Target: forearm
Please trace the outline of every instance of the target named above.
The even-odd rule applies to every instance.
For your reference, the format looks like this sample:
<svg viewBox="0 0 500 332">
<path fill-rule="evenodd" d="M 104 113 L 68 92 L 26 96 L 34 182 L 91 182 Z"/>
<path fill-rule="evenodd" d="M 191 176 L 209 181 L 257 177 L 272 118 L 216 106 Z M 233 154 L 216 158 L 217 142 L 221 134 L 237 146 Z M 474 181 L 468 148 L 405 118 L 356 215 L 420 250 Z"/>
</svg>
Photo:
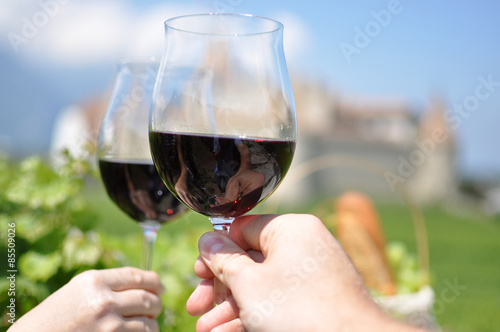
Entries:
<svg viewBox="0 0 500 332">
<path fill-rule="evenodd" d="M 396 332 L 426 332 L 427 330 L 418 328 L 401 322 L 389 316 L 380 309 L 375 303 L 371 301 L 373 303 L 367 303 L 363 306 L 360 306 L 356 313 L 351 312 L 350 316 L 347 312 L 343 317 L 346 317 L 346 321 L 344 329 L 340 328 L 339 331 L 347 331 L 360 332 L 373 331 Z M 324 331 L 332 331 L 327 329 Z"/>
</svg>

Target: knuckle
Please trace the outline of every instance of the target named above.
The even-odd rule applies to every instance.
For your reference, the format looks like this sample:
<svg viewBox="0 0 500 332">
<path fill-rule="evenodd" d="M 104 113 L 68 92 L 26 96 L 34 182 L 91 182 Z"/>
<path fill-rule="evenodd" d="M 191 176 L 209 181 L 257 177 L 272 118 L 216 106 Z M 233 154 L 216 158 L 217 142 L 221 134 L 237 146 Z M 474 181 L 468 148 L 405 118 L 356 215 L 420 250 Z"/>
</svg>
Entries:
<svg viewBox="0 0 500 332">
<path fill-rule="evenodd" d="M 324 228 L 324 224 L 323 223 L 320 219 L 315 216 L 311 215 L 305 215 L 305 221 L 307 222 L 308 226 L 310 226 L 316 229 L 323 228 Z"/>
<path fill-rule="evenodd" d="M 139 293 L 139 300 L 141 304 L 142 302 L 143 307 L 148 310 L 152 308 L 153 305 L 151 297 L 146 291 L 143 291 Z"/>
<path fill-rule="evenodd" d="M 102 280 L 101 273 L 97 270 L 87 270 L 73 277 L 73 281 L 79 284 L 83 287 L 92 286 L 98 285 Z"/>
<path fill-rule="evenodd" d="M 148 312 L 155 316 L 159 315 L 160 314 L 162 309 L 162 305 L 161 301 L 159 297 L 154 295 L 147 291 L 143 291 L 138 294 L 139 298 L 138 300 L 147 311 Z"/>
<path fill-rule="evenodd" d="M 277 227 L 282 228 L 290 228 L 290 223 L 294 223 L 298 230 L 308 229 L 307 230 L 313 229 L 316 230 L 323 229 L 324 225 L 322 221 L 317 217 L 313 215 L 309 214 L 287 214 L 289 215 L 284 215 L 279 218 L 279 222 Z M 307 234 L 312 232 L 304 232 Z"/>
<path fill-rule="evenodd" d="M 103 295 L 97 299 L 91 304 L 92 308 L 91 308 L 94 313 L 95 316 L 99 318 L 110 316 L 111 317 L 115 311 L 116 307 L 116 305 L 112 298 L 108 296 Z"/>
<path fill-rule="evenodd" d="M 142 285 L 144 281 L 144 277 L 142 273 L 136 270 L 132 270 L 132 275 L 134 282 L 137 286 Z"/>
<path fill-rule="evenodd" d="M 134 287 L 136 288 L 140 288 L 140 286 L 144 283 L 145 279 L 144 276 L 144 272 L 141 270 L 133 268 L 128 268 L 126 272 L 130 274 L 130 280 L 131 280 Z"/>
<path fill-rule="evenodd" d="M 151 296 L 145 292 L 142 292 L 141 297 L 142 298 L 142 302 L 144 305 L 146 309 L 150 309 L 153 306 Z"/>
</svg>

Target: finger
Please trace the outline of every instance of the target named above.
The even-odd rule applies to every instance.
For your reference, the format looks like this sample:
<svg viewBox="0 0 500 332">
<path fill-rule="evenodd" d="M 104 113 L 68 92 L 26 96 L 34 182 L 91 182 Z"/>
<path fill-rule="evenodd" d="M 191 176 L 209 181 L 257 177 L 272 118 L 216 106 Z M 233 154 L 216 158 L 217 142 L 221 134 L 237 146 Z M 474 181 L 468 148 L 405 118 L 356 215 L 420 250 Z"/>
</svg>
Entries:
<svg viewBox="0 0 500 332">
<path fill-rule="evenodd" d="M 209 279 L 214 277 L 214 274 L 206 264 L 201 256 L 198 256 L 198 257 L 195 262 L 194 267 L 194 271 L 197 276 L 203 279 Z"/>
<path fill-rule="evenodd" d="M 211 330 L 211 332 L 244 332 L 246 331 L 242 323 L 241 319 L 238 318 L 231 321 L 218 326 Z"/>
<path fill-rule="evenodd" d="M 234 202 L 238 200 L 239 195 L 240 191 L 241 193 L 239 180 L 237 178 L 233 177 L 228 181 L 223 199 L 218 203 L 221 204 L 233 202 Z"/>
<path fill-rule="evenodd" d="M 200 278 L 205 279 L 210 279 L 214 277 L 214 274 L 206 264 L 201 256 L 198 256 L 195 262 L 194 267 L 194 271 L 196 275 Z M 257 263 L 261 263 L 263 262 L 265 258 L 262 252 L 254 250 L 248 250 L 247 253 L 253 261 Z"/>
<path fill-rule="evenodd" d="M 232 321 L 238 318 L 239 314 L 239 310 L 232 296 L 225 301 L 218 305 L 208 312 L 199 318 L 197 322 L 196 327 L 197 332 L 212 331 L 212 329 L 218 326 Z"/>
<path fill-rule="evenodd" d="M 136 317 L 123 318 L 123 329 L 118 329 L 121 331 L 139 332 L 148 331 L 155 332 L 159 331 L 159 327 L 158 322 L 154 319 L 148 317 L 142 316 Z"/>
<path fill-rule="evenodd" d="M 108 283 L 113 291 L 121 291 L 131 289 L 143 289 L 158 295 L 162 294 L 165 290 L 158 276 L 155 272 L 142 270 L 130 267 L 123 267 L 125 268 L 120 268 L 109 270 L 110 274 L 106 276 Z"/>
<path fill-rule="evenodd" d="M 266 242 L 266 226 L 279 216 L 277 215 L 247 215 L 236 218 L 231 225 L 231 230 L 229 236 L 236 244 L 244 250 L 248 250 L 252 249 L 262 252 Z M 267 252 L 263 252 L 265 256 Z"/>
<path fill-rule="evenodd" d="M 238 149 L 240 154 L 240 158 L 241 162 L 240 169 L 251 169 L 251 154 L 249 149 L 245 144 L 241 143 L 239 144 L 238 145 Z"/>
<path fill-rule="evenodd" d="M 263 253 L 264 257 L 268 257 L 270 251 L 272 248 L 274 253 L 281 253 L 276 256 L 282 256 L 284 250 L 288 251 L 292 250 L 301 251 L 301 243 L 315 243 L 319 241 L 318 235 L 323 234 L 320 241 L 330 241 L 334 239 L 331 234 L 321 221 L 321 220 L 312 215 L 291 214 L 285 215 L 252 215 L 237 217 L 232 224 L 229 236 L 236 244 L 244 250 L 254 249 Z M 292 247 L 288 244 L 297 243 Z M 290 253 L 289 257 L 295 257 Z"/>
<path fill-rule="evenodd" d="M 186 304 L 186 308 L 189 314 L 193 316 L 199 316 L 204 314 L 213 309 L 214 297 L 214 279 L 202 280 L 193 292 L 189 298 Z"/>
<path fill-rule="evenodd" d="M 113 296 L 118 306 L 118 311 L 123 317 L 140 316 L 147 316 L 151 318 L 155 318 L 162 312 L 162 305 L 160 297 L 148 291 L 140 289 L 133 289 L 117 292 L 115 292 Z"/>
<path fill-rule="evenodd" d="M 214 232 L 209 232 L 202 235 L 199 241 L 199 249 L 202 257 L 205 263 L 212 271 L 217 279 L 221 280 L 223 283 L 231 289 L 233 284 L 234 278 L 240 273 L 242 269 L 253 266 L 256 263 L 250 258 L 246 252 L 239 247 L 225 235 Z"/>
</svg>

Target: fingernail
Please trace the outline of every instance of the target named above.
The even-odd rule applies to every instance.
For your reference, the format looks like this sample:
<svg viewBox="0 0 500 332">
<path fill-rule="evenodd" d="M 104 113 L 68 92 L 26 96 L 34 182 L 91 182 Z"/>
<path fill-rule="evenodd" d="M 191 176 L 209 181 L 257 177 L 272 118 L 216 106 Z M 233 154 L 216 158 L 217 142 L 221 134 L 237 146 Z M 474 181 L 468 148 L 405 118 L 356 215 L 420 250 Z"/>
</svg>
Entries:
<svg viewBox="0 0 500 332">
<path fill-rule="evenodd" d="M 206 233 L 200 238 L 199 245 L 199 249 L 202 256 L 210 261 L 216 253 L 217 254 L 224 244 L 224 239 L 216 234 L 212 233 Z"/>
</svg>

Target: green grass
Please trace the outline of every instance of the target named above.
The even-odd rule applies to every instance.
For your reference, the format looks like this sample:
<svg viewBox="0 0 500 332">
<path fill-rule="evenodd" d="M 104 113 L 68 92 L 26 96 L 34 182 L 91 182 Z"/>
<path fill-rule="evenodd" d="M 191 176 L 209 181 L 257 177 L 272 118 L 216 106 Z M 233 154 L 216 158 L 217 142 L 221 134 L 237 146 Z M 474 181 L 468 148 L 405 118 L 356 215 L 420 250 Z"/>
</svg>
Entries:
<svg viewBox="0 0 500 332">
<path fill-rule="evenodd" d="M 430 259 L 431 281 L 436 297 L 435 314 L 444 331 L 467 332 L 492 331 L 500 325 L 500 222 L 496 220 L 477 213 L 469 213 L 465 216 L 437 208 L 429 208 L 423 210 L 427 229 Z M 408 209 L 403 206 L 386 206 L 378 207 L 386 235 L 389 240 L 400 240 L 416 251 L 415 234 Z"/>
<path fill-rule="evenodd" d="M 492 331 L 500 325 L 500 221 L 477 213 L 454 213 L 438 208 L 427 208 L 423 210 L 427 228 L 431 270 L 431 283 L 436 295 L 436 317 L 444 331 L 463 332 L 471 332 Z M 201 234 L 211 230 L 211 226 L 205 218 L 189 212 L 185 217 L 164 226 L 160 230 L 155 254 L 154 269 L 170 271 L 163 281 L 167 284 L 167 297 L 169 291 L 176 294 L 177 301 L 182 302 L 189 296 L 190 289 L 183 291 L 175 274 L 189 274 L 197 254 L 196 247 L 197 240 Z M 127 255 L 129 263 L 137 266 L 140 259 L 140 230 L 137 224 L 129 219 L 112 204 L 102 189 L 94 185 L 87 192 L 91 209 L 95 212 L 99 230 L 109 235 L 115 245 Z M 411 251 L 416 252 L 415 234 L 410 213 L 407 207 L 400 205 L 391 206 L 386 205 L 378 207 L 387 239 L 404 242 Z M 193 330 L 196 319 L 191 317 L 180 308 L 176 322 L 186 330 Z M 290 212 L 304 212 L 310 209 Z M 256 212 L 265 211 L 257 208 Z M 182 303 L 176 306 L 181 307 Z"/>
</svg>

